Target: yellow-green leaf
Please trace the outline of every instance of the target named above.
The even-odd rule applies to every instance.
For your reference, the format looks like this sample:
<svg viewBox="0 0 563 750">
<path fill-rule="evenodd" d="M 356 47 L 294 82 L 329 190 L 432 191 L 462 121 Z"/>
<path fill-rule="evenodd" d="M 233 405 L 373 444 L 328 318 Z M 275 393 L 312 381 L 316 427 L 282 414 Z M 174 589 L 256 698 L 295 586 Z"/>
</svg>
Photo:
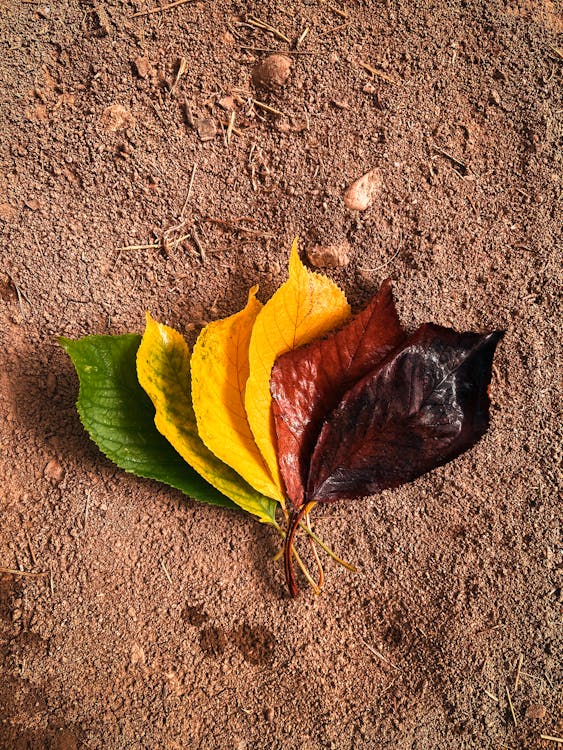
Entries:
<svg viewBox="0 0 563 750">
<path fill-rule="evenodd" d="M 279 473 L 269 385 L 272 367 L 276 358 L 285 352 L 307 343 L 343 323 L 350 314 L 350 308 L 343 293 L 334 282 L 322 275 L 308 271 L 302 263 L 297 252 L 297 239 L 292 248 L 289 265 L 289 279 L 275 293 L 258 314 L 252 332 L 249 351 L 250 373 L 246 388 L 245 403 L 248 419 L 255 440 L 276 483 L 282 482 Z"/>
<path fill-rule="evenodd" d="M 191 360 L 192 397 L 199 435 L 207 447 L 219 458 L 238 472 L 250 485 L 263 494 L 283 502 L 283 494 L 280 486 L 275 484 L 256 444 L 246 416 L 244 399 L 249 370 L 248 352 L 253 325 L 262 305 L 256 298 L 257 285 L 250 290 L 247 305 L 243 310 L 225 319 L 212 322 L 201 331 L 193 350 Z"/>
<path fill-rule="evenodd" d="M 257 516 L 264 522 L 275 523 L 276 502 L 262 495 L 252 488 L 234 471 L 218 459 L 204 444 L 198 434 L 196 420 L 191 401 L 189 364 L 190 354 L 187 344 L 181 335 L 172 328 L 158 323 L 147 313 L 146 329 L 137 354 L 137 374 L 139 382 L 150 398 L 156 410 L 155 424 L 160 433 L 167 439 L 176 450 L 202 477 L 245 510 Z"/>
</svg>

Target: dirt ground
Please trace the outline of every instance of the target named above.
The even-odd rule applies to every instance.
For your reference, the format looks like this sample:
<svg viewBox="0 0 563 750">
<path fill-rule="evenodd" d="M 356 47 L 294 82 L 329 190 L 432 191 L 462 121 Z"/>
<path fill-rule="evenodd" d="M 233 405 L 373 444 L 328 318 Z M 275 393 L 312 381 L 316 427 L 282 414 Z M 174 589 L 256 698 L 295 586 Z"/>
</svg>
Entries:
<svg viewBox="0 0 563 750">
<path fill-rule="evenodd" d="M 552 0 L 449 0 L 190 2 L 149 14 L 153 0 L 0 0 L 0 339 L 1 466 L 0 566 L 30 574 L 0 574 L 0 748 L 279 750 L 554 748 L 563 735 L 561 606 L 563 561 L 557 488 L 561 440 L 558 421 L 557 246 L 561 244 L 563 20 Z M 327 563 L 327 583 L 320 598 L 305 590 L 297 600 L 287 599 L 273 532 L 241 514 L 195 503 L 173 490 L 125 474 L 106 461 L 84 433 L 75 410 L 77 377 L 54 337 L 142 331 L 145 311 L 185 332 L 192 343 L 201 323 L 240 310 L 250 285 L 259 282 L 262 301 L 284 280 L 291 239 L 299 234 L 304 254 L 317 244 L 349 243 L 349 264 L 329 271 L 357 310 L 386 275 L 392 277 L 400 316 L 409 329 L 429 320 L 463 330 L 507 329 L 495 360 L 490 431 L 471 452 L 409 485 L 362 501 L 316 510 L 316 532 L 360 569 L 356 575 Z M 281 90 L 263 90 L 250 81 L 254 64 L 273 51 L 285 51 L 292 61 L 290 76 Z M 351 211 L 342 202 L 346 186 L 373 167 L 379 170 L 382 185 L 366 211 Z"/>
</svg>

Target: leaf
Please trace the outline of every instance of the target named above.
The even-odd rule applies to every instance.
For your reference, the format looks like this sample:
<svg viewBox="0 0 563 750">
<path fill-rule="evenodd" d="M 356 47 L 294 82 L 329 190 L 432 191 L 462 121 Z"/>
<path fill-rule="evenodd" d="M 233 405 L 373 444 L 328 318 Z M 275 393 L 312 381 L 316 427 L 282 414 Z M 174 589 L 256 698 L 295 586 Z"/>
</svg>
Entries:
<svg viewBox="0 0 563 750">
<path fill-rule="evenodd" d="M 255 440 L 276 483 L 281 484 L 277 460 L 276 444 L 271 404 L 272 400 L 269 385 L 272 367 L 278 355 L 307 343 L 341 324 L 350 315 L 350 308 L 342 291 L 327 277 L 308 271 L 300 261 L 295 240 L 291 252 L 289 267 L 289 279 L 274 294 L 258 314 L 252 332 L 249 351 L 250 373 L 246 388 L 245 405 L 249 423 Z"/>
<path fill-rule="evenodd" d="M 242 311 L 223 320 L 212 322 L 201 331 L 191 357 L 192 398 L 199 434 L 206 446 L 219 458 L 238 472 L 250 485 L 263 494 L 283 502 L 283 494 L 280 486 L 275 484 L 255 441 L 247 419 L 244 402 L 246 386 L 249 373 L 249 358 L 248 353 L 252 328 L 262 305 L 256 298 L 257 285 L 250 290 L 247 306 Z"/>
<path fill-rule="evenodd" d="M 288 496 L 296 508 L 303 504 L 310 459 L 325 416 L 334 409 L 346 391 L 381 362 L 387 354 L 404 340 L 405 334 L 400 324 L 393 300 L 390 280 L 386 280 L 365 309 L 338 331 L 325 338 L 280 356 L 272 370 L 270 386 L 278 450 L 278 461 Z"/>
<path fill-rule="evenodd" d="M 346 393 L 323 427 L 312 457 L 307 488 L 307 501 L 325 502 L 377 493 L 387 488 L 399 486 L 453 459 L 476 443 L 488 426 L 489 398 L 487 393 L 495 347 L 503 334 L 498 331 L 488 334 L 460 333 L 431 324 L 425 324 L 372 373 L 365 377 Z"/>
<path fill-rule="evenodd" d="M 75 341 L 60 337 L 59 342 L 69 355 L 77 371 L 80 385 L 77 407 L 82 423 L 92 439 L 104 454 L 121 468 L 138 476 L 154 479 L 176 488 L 193 498 L 212 504 L 232 508 L 236 507 L 231 501 L 209 484 L 189 466 L 157 430 L 154 424 L 155 411 L 150 400 L 139 384 L 135 370 L 136 355 L 141 339 L 137 334 L 116 336 L 90 336 Z"/>
<path fill-rule="evenodd" d="M 190 355 L 188 347 L 182 336 L 172 328 L 156 323 L 147 312 L 147 325 L 137 356 L 137 371 L 139 382 L 149 396 L 156 410 L 155 424 L 157 428 L 188 463 L 207 481 L 245 510 L 257 516 L 261 521 L 275 524 L 276 502 L 258 493 L 231 469 L 218 459 L 204 444 L 198 434 L 196 420 L 191 401 L 189 363 Z"/>
</svg>

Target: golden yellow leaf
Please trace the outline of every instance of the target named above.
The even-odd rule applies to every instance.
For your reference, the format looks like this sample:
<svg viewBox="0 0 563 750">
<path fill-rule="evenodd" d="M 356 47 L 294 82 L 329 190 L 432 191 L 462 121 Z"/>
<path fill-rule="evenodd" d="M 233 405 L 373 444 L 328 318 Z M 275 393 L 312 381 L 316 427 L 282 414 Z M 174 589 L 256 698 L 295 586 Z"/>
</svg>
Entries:
<svg viewBox="0 0 563 750">
<path fill-rule="evenodd" d="M 293 244 L 289 264 L 289 279 L 274 294 L 258 314 L 252 332 L 249 351 L 250 375 L 246 386 L 245 405 L 249 423 L 255 440 L 276 483 L 282 485 L 278 468 L 275 436 L 271 404 L 270 377 L 272 366 L 279 355 L 307 343 L 343 323 L 350 314 L 350 308 L 343 293 L 334 282 L 322 275 L 308 271 L 299 258 L 296 239 Z"/>
<path fill-rule="evenodd" d="M 283 502 L 283 494 L 280 486 L 275 484 L 255 441 L 247 419 L 244 402 L 246 385 L 249 373 L 248 353 L 252 328 L 262 305 L 256 298 L 257 285 L 250 290 L 247 305 L 243 310 L 225 319 L 211 322 L 201 332 L 194 347 L 191 360 L 192 397 L 199 435 L 207 447 L 219 458 L 238 472 L 250 485 L 263 494 Z"/>
<path fill-rule="evenodd" d="M 251 487 L 232 469 L 217 458 L 204 444 L 198 434 L 196 420 L 191 401 L 189 364 L 190 354 L 187 344 L 181 335 L 172 328 L 158 323 L 147 313 L 146 329 L 137 353 L 137 374 L 139 382 L 150 398 L 156 410 L 155 424 L 160 433 L 167 439 L 176 450 L 202 477 L 245 510 L 259 517 L 261 521 L 275 524 L 275 511 L 277 502 L 264 496 Z"/>
</svg>

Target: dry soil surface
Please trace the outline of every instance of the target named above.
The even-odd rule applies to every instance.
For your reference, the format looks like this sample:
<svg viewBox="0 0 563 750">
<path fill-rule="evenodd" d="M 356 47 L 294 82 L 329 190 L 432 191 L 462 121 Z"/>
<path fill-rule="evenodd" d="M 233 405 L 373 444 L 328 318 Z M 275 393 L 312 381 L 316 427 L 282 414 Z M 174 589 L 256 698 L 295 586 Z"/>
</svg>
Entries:
<svg viewBox="0 0 563 750">
<path fill-rule="evenodd" d="M 560 455 L 557 321 L 562 185 L 562 20 L 552 0 L 454 0 L 177 2 L 152 13 L 152 0 L 0 0 L 0 336 L 1 468 L 0 565 L 19 572 L 0 574 L 0 748 L 108 750 L 174 748 L 255 750 L 557 748 L 546 736 L 563 737 L 561 706 L 561 575 L 563 563 L 556 481 Z M 203 322 L 235 312 L 256 281 L 264 301 L 284 279 L 291 239 L 299 234 L 303 256 L 316 245 L 348 244 L 348 265 L 327 271 L 358 309 L 386 276 L 392 277 L 400 316 L 411 329 L 428 319 L 461 330 L 506 329 L 495 360 L 490 430 L 472 451 L 409 485 L 357 503 L 342 503 L 314 512 L 315 529 L 340 553 L 358 564 L 356 576 L 329 563 L 324 593 L 287 599 L 274 533 L 244 515 L 196 503 L 171 489 L 124 474 L 104 459 L 82 429 L 74 407 L 78 379 L 55 337 L 143 331 L 145 309 L 193 338 Z M 269 91 L 252 82 L 253 67 L 271 52 L 284 52 L 292 62 L 283 87 Z M 342 200 L 348 185 L 373 168 L 380 182 L 365 211 L 350 210 Z"/>
</svg>

